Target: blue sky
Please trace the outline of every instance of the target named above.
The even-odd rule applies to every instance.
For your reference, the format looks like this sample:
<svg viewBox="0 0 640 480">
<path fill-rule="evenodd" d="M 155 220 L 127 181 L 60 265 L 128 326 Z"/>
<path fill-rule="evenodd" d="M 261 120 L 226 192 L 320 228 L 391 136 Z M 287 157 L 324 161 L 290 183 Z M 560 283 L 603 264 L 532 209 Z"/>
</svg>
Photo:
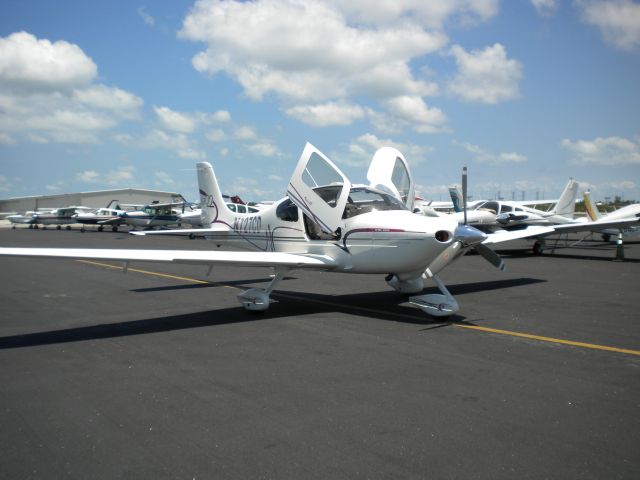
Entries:
<svg viewBox="0 0 640 480">
<path fill-rule="evenodd" d="M 614 195 L 640 200 L 640 3 L 629 0 L 450 0 L 392 0 L 376 2 L 361 0 L 152 1 L 145 3 L 118 0 L 107 2 L 5 0 L 0 7 L 0 197 L 7 197 L 131 187 L 177 191 L 196 200 L 195 161 L 211 161 L 224 191 L 253 201 L 282 198 L 287 181 L 307 140 L 338 164 L 353 182 L 364 182 L 368 163 L 377 147 L 388 145 L 399 147 L 411 165 L 419 194 L 428 199 L 446 199 L 446 186 L 458 182 L 462 165 L 469 166 L 470 191 L 476 199 L 493 197 L 499 192 L 506 198 L 556 197 L 571 176 L 598 199 Z"/>
</svg>

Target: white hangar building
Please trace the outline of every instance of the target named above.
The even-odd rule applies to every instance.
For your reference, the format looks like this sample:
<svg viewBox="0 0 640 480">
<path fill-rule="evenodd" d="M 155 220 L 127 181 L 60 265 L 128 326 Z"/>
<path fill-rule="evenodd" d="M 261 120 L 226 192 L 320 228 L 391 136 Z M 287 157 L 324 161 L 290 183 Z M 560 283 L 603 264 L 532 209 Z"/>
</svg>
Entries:
<svg viewBox="0 0 640 480">
<path fill-rule="evenodd" d="M 106 190 L 98 191 L 22 197 L 0 199 L 0 211 L 2 215 L 46 208 L 52 208 L 72 206 L 82 206 L 94 208 L 105 207 L 113 200 L 117 200 L 122 205 L 145 205 L 154 202 L 162 203 L 179 202 L 186 201 L 180 193 L 132 188 L 126 189 Z"/>
</svg>

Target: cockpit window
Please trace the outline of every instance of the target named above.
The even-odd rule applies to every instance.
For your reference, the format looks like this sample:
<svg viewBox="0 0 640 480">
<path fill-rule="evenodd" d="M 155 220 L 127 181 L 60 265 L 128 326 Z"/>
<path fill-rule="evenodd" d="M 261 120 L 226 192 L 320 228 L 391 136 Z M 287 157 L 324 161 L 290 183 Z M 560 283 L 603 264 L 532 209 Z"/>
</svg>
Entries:
<svg viewBox="0 0 640 480">
<path fill-rule="evenodd" d="M 330 164 L 318 154 L 314 152 L 311 156 L 302 175 L 302 180 L 307 186 L 311 188 L 331 207 L 335 207 L 343 186 L 342 178 Z"/>
<path fill-rule="evenodd" d="M 276 209 L 276 213 L 277 217 L 284 221 L 297 222 L 299 217 L 298 208 L 290 199 L 286 199 L 280 203 Z"/>
<path fill-rule="evenodd" d="M 499 205 L 497 202 L 493 201 L 489 201 L 482 204 L 477 207 L 479 209 L 484 209 L 493 211 L 494 214 L 497 214 L 499 211 Z"/>
<path fill-rule="evenodd" d="M 373 211 L 392 210 L 407 210 L 407 207 L 394 196 L 372 189 L 364 187 L 353 187 L 350 192 L 343 216 L 343 218 L 348 218 Z"/>
<path fill-rule="evenodd" d="M 392 182 L 395 186 L 400 194 L 404 202 L 406 202 L 409 193 L 410 187 L 410 181 L 409 174 L 405 166 L 405 165 L 399 157 L 397 157 L 394 166 L 392 174 Z"/>
<path fill-rule="evenodd" d="M 508 205 L 502 204 L 501 206 L 500 213 L 510 212 L 514 209 L 512 207 Z"/>
<path fill-rule="evenodd" d="M 334 185 L 314 188 L 313 190 L 332 208 L 336 206 L 337 199 L 340 194 L 342 190 L 342 184 L 338 185 Z"/>
</svg>

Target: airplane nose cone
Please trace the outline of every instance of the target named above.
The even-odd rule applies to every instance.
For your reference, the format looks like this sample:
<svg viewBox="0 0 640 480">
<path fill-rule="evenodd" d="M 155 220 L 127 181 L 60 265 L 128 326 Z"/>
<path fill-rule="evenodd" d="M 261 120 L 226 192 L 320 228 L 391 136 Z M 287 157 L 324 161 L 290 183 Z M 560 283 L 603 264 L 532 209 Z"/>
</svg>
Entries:
<svg viewBox="0 0 640 480">
<path fill-rule="evenodd" d="M 456 229 L 454 234 L 455 240 L 460 241 L 463 245 L 468 246 L 479 244 L 488 238 L 486 234 L 479 230 L 474 227 L 467 225 L 459 225 Z"/>
</svg>

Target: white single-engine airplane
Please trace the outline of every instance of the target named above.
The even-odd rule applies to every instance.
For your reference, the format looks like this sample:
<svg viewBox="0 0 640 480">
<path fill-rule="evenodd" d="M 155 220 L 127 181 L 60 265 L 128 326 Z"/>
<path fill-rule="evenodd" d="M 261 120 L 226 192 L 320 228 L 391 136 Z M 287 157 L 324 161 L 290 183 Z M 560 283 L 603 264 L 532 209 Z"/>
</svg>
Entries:
<svg viewBox="0 0 640 480">
<path fill-rule="evenodd" d="M 140 227 L 150 229 L 156 227 L 166 227 L 172 225 L 176 225 L 180 222 L 179 213 L 173 208 L 182 207 L 185 203 L 182 202 L 178 203 L 154 203 L 144 206 L 139 210 L 119 212 L 119 221 L 135 228 Z"/>
<path fill-rule="evenodd" d="M 119 225 L 123 223 L 120 215 L 126 212 L 120 207 L 118 200 L 113 200 L 105 207 L 99 208 L 86 212 L 79 212 L 72 216 L 76 222 L 82 224 L 81 231 L 85 232 L 85 225 L 97 225 L 98 231 L 102 231 L 105 226 L 111 226 L 113 232 L 117 231 Z"/>
<path fill-rule="evenodd" d="M 210 164 L 205 162 L 196 164 L 204 228 L 142 232 L 131 232 L 140 235 L 201 235 L 213 241 L 211 251 L 23 248 L 0 248 L 0 255 L 58 258 L 88 258 L 129 262 L 167 262 L 213 266 L 217 264 L 272 267 L 276 273 L 267 288 L 248 290 L 238 296 L 242 305 L 248 310 L 264 310 L 269 307 L 271 291 L 293 269 L 323 270 L 346 273 L 383 274 L 391 287 L 400 292 L 414 295 L 408 299 L 426 313 L 436 316 L 447 316 L 458 312 L 459 306 L 436 274 L 455 258 L 472 248 L 496 266 L 503 268 L 501 258 L 481 242 L 492 242 L 485 233 L 467 225 L 458 225 L 456 218 L 432 218 L 412 213 L 414 186 L 406 161 L 400 152 L 388 146 L 378 150 L 372 160 L 367 176 L 370 185 L 353 185 L 335 165 L 311 144 L 307 143 L 288 186 L 287 197 L 255 213 L 232 212 L 226 205 Z M 442 294 L 421 294 L 425 279 L 433 279 Z M 501 239 L 519 238 L 517 233 L 502 233 Z"/>
</svg>

